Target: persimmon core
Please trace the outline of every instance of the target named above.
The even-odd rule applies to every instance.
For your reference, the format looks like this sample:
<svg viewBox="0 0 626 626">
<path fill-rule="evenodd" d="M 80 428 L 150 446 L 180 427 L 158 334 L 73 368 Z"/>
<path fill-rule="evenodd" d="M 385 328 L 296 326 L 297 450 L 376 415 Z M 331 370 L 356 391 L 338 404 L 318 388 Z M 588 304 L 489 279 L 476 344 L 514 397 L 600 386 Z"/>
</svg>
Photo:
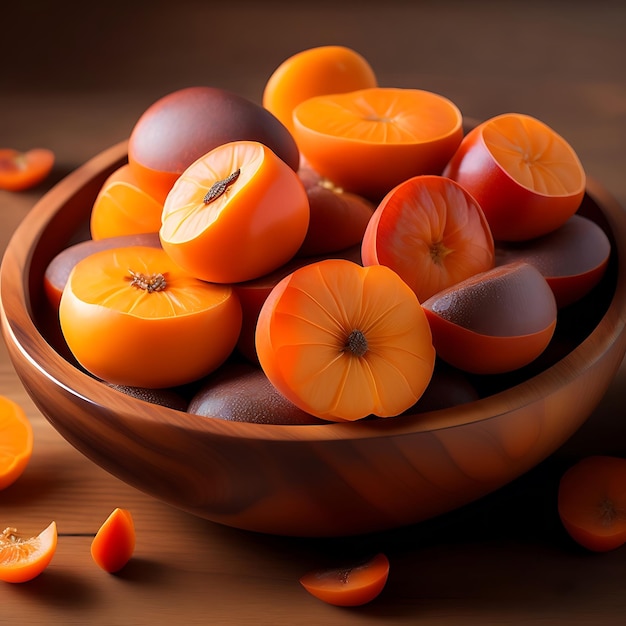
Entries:
<svg viewBox="0 0 626 626">
<path fill-rule="evenodd" d="M 447 256 L 452 250 L 444 245 L 443 241 L 439 241 L 431 244 L 430 249 L 430 255 L 433 262 L 437 265 L 443 266 L 444 260 Z"/>
<path fill-rule="evenodd" d="M 368 342 L 363 332 L 357 329 L 351 331 L 347 338 L 344 349 L 349 351 L 353 355 L 357 357 L 362 357 L 368 352 Z"/>
<path fill-rule="evenodd" d="M 209 189 L 203 199 L 205 205 L 209 204 L 224 194 L 229 187 L 236 181 L 240 174 L 240 168 L 238 168 L 225 178 L 214 183 Z"/>
<path fill-rule="evenodd" d="M 165 275 L 161 273 L 155 273 L 147 275 L 139 272 L 134 272 L 133 270 L 129 270 L 130 275 L 131 287 L 142 289 L 150 293 L 164 291 L 167 285 Z"/>
<path fill-rule="evenodd" d="M 616 507 L 614 502 L 609 498 L 607 497 L 601 501 L 599 505 L 600 513 L 600 519 L 603 526 L 611 526 L 616 519 L 623 518 L 624 512 Z"/>
</svg>

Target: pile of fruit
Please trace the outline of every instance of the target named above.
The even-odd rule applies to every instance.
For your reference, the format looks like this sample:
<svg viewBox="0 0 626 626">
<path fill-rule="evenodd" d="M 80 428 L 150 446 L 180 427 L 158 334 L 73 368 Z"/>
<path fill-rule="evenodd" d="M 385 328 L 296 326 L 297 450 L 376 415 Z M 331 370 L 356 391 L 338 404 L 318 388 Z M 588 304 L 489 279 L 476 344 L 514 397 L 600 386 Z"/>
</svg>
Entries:
<svg viewBox="0 0 626 626">
<path fill-rule="evenodd" d="M 80 367 L 108 384 L 192 412 L 225 419 L 278 423 L 322 423 L 395 416 L 412 411 L 434 387 L 436 370 L 489 376 L 523 368 L 543 353 L 553 337 L 559 310 L 581 299 L 598 283 L 607 266 L 611 243 L 598 224 L 577 213 L 585 192 L 586 174 L 573 148 L 557 132 L 539 120 L 520 113 L 503 113 L 466 130 L 460 109 L 446 97 L 424 90 L 381 86 L 368 61 L 348 47 L 327 46 L 305 50 L 285 60 L 266 81 L 261 105 L 216 87 L 190 87 L 168 94 L 153 104 L 139 117 L 128 142 L 128 161 L 105 181 L 91 209 L 91 239 L 62 251 L 47 267 L 45 291 L 58 313 L 63 337 Z M 195 389 L 191 399 L 176 395 L 180 388 Z"/>
</svg>

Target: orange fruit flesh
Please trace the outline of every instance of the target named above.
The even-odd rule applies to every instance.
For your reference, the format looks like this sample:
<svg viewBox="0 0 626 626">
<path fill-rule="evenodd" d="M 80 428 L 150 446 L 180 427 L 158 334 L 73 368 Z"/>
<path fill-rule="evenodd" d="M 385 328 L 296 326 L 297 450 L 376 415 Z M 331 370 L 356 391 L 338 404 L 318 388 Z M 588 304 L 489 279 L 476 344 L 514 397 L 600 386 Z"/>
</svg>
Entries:
<svg viewBox="0 0 626 626">
<path fill-rule="evenodd" d="M 31 457 L 33 446 L 33 433 L 31 425 L 21 407 L 6 397 L 0 396 L 0 491 L 15 482 L 23 472 Z"/>
<path fill-rule="evenodd" d="M 531 117 L 519 115 L 505 115 L 495 118 L 485 125 L 483 136 L 486 145 L 497 162 L 512 178 L 525 187 L 541 194 L 552 196 L 567 196 L 578 193 L 586 184 L 582 166 L 574 150 L 564 139 L 543 123 Z"/>
<path fill-rule="evenodd" d="M 456 108 L 452 105 L 445 107 L 441 105 L 444 101 L 441 97 L 426 91 L 383 88 L 373 88 L 345 94 L 338 94 L 327 97 L 321 96 L 304 103 L 297 109 L 297 118 L 301 124 L 319 133 L 339 136 L 363 143 L 386 144 L 410 144 L 430 142 L 448 136 L 460 126 L 460 117 Z"/>
<path fill-rule="evenodd" d="M 49 564 L 56 550 L 57 542 L 57 532 L 56 523 L 52 522 L 48 527 L 35 537 L 25 538 L 20 537 L 15 528 L 6 528 L 0 535 L 0 579 L 6 582 L 17 583 L 25 582 L 32 579 L 41 573 Z"/>
<path fill-rule="evenodd" d="M 293 403 L 309 413 L 330 421 L 354 420 L 373 414 L 383 417 L 399 414 L 414 404 L 424 391 L 432 375 L 435 355 L 427 319 L 415 295 L 393 271 L 383 266 L 362 267 L 346 260 L 326 260 L 302 268 L 281 281 L 264 305 L 257 328 L 257 349 L 260 361 L 268 376 Z M 268 350 L 261 336 L 270 310 L 269 335 L 272 356 L 267 356 Z"/>
</svg>

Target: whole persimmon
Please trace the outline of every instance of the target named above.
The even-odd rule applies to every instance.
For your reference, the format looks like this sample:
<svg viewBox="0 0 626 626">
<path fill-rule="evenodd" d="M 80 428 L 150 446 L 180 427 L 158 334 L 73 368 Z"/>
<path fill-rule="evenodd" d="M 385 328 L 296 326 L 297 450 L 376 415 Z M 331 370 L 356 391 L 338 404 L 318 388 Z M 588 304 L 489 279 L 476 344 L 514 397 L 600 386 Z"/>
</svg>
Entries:
<svg viewBox="0 0 626 626">
<path fill-rule="evenodd" d="M 393 270 L 381 265 L 365 267 L 344 259 L 328 259 L 306 265 L 282 279 L 271 292 L 260 312 L 256 329 L 256 345 L 259 362 L 272 384 L 288 399 L 303 410 L 327 421 L 353 421 L 372 415 L 387 417 L 398 415 L 414 404 L 424 392 L 433 374 L 435 356 L 430 329 L 424 312 L 414 293 Z"/>
<path fill-rule="evenodd" d="M 272 271 L 291 259 L 302 245 L 308 229 L 310 211 L 306 191 L 297 173 L 264 144 L 251 141 L 236 141 L 219 146 L 202 157 L 185 170 L 168 195 L 163 208 L 160 236 L 162 247 L 172 259 L 191 274 L 203 280 L 218 283 L 234 283 L 252 279 Z"/>
<path fill-rule="evenodd" d="M 173 387 L 194 381 L 208 374 L 222 364 L 234 349 L 241 327 L 241 306 L 230 285 L 217 285 L 198 280 L 179 267 L 161 248 L 129 246 L 95 252 L 77 263 L 71 272 L 62 294 L 59 309 L 60 326 L 70 351 L 81 366 L 95 376 L 109 383 L 134 387 L 157 388 Z"/>
<path fill-rule="evenodd" d="M 377 86 L 378 82 L 374 71 L 368 61 L 359 53 L 348 47 L 336 45 L 326 45 L 303 50 L 285 59 L 272 73 L 266 83 L 263 93 L 263 106 L 275 115 L 289 130 L 293 131 L 292 112 L 296 105 L 313 96 L 353 91 Z"/>
<path fill-rule="evenodd" d="M 410 178 L 393 188 L 380 202 L 368 224 L 362 242 L 362 259 L 364 265 L 383 264 L 396 271 L 415 292 L 419 300 L 423 302 L 438 292 L 474 275 L 492 268 L 495 262 L 494 243 L 490 229 L 481 208 L 472 196 L 459 184 L 445 177 L 433 175 L 423 175 Z"/>
<path fill-rule="evenodd" d="M 176 90 L 157 100 L 142 113 L 131 131 L 128 147 L 129 165 L 143 189 L 162 202 L 178 177 L 194 162 L 203 155 L 222 144 L 240 140 L 257 141 L 266 145 L 272 150 L 294 170 L 298 169 L 300 161 L 299 150 L 290 132 L 273 114 L 263 107 L 241 96 L 223 89 L 207 86 L 195 86 Z"/>
</svg>

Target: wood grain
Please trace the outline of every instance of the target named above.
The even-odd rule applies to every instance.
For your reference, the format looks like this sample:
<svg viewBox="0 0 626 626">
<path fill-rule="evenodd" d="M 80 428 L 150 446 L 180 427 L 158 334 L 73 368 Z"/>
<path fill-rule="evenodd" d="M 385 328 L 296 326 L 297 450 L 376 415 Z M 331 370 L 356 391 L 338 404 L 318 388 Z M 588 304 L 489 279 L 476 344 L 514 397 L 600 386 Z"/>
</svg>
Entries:
<svg viewBox="0 0 626 626">
<path fill-rule="evenodd" d="M 555 490 L 562 471 L 582 456 L 597 452 L 626 455 L 626 422 L 622 419 L 626 365 L 622 365 L 591 417 L 546 460 L 505 487 L 457 511 L 417 525 L 350 539 L 295 539 L 275 537 L 231 529 L 179 511 L 120 481 L 78 452 L 53 429 L 21 386 L 4 346 L 0 344 L 0 392 L 24 405 L 36 431 L 34 457 L 20 481 L 0 494 L 0 520 L 36 533 L 54 518 L 60 526 L 59 549 L 48 571 L 27 586 L 0 586 L 0 622 L 10 624 L 302 624 L 526 624 L 621 625 L 626 608 L 623 591 L 624 551 L 592 556 L 575 547 L 564 534 L 555 511 Z M 170 89 L 191 84 L 218 83 L 256 99 L 266 74 L 288 54 L 306 46 L 340 40 L 370 57 L 386 83 L 431 88 L 457 100 L 465 113 L 479 118 L 517 108 L 555 125 L 575 145 L 588 172 L 626 205 L 625 148 L 626 143 L 625 8 L 621 2 L 508 3 L 506 8 L 490 2 L 386 3 L 383 11 L 378 3 L 239 3 L 217 13 L 213 5 L 183 0 L 172 8 L 113 1 L 94 8 L 90 18 L 66 12 L 60 21 L 46 3 L 16 3 L 6 10 L 12 27 L 3 31 L 0 46 L 10 61 L 0 77 L 0 143 L 23 148 L 46 143 L 58 153 L 57 169 L 45 185 L 20 195 L 0 192 L 1 250 L 21 221 L 52 184 L 94 155 L 128 136 L 132 123 L 145 106 Z M 298 575 L 311 568 L 368 554 L 385 549 L 392 565 L 389 584 L 376 602 L 355 611 L 338 611 L 307 596 L 297 583 Z M 88 555 L 90 538 L 115 505 L 132 509 L 139 534 L 136 556 L 125 573 L 114 577 L 99 571 Z M 156 46 L 137 35 L 168 32 L 167 43 Z M 229 44 L 234 28 L 242 47 L 237 55 Z M 99 28 L 77 28 L 78 20 L 93 19 Z M 219 25 L 208 39 L 206 24 Z"/>
</svg>

